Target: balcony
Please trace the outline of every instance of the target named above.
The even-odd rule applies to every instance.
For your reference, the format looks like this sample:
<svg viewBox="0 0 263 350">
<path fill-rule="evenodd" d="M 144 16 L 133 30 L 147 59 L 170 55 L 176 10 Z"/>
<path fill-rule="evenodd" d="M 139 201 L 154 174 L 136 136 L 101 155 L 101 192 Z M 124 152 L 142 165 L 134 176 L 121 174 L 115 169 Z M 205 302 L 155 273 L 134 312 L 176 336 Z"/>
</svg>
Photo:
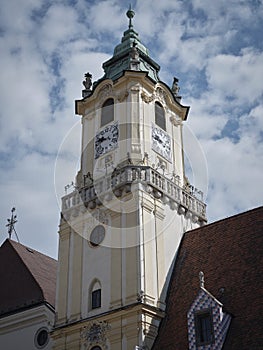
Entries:
<svg viewBox="0 0 263 350">
<path fill-rule="evenodd" d="M 121 197 L 123 194 L 131 191 L 131 185 L 138 183 L 142 184 L 145 190 L 156 198 L 160 199 L 166 204 L 170 205 L 172 209 L 177 209 L 180 214 L 192 213 L 190 214 L 202 223 L 206 222 L 206 206 L 202 200 L 201 192 L 195 192 L 191 186 L 184 188 L 180 186 L 178 178 L 170 179 L 160 173 L 156 170 L 149 166 L 144 166 L 126 165 L 110 174 L 93 181 L 88 185 L 74 191 L 66 195 L 62 199 L 62 213 L 65 214 L 72 209 L 84 204 L 90 210 L 94 209 L 98 206 L 101 205 L 104 199 L 109 200 L 112 196 Z"/>
</svg>

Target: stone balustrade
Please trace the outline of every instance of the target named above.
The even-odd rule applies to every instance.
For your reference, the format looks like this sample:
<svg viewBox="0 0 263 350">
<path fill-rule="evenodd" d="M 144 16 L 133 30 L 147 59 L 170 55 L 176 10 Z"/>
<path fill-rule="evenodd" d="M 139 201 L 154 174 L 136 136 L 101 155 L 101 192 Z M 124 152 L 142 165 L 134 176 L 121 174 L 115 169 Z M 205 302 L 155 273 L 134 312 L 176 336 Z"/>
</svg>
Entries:
<svg viewBox="0 0 263 350">
<path fill-rule="evenodd" d="M 96 206 L 101 204 L 105 198 L 111 198 L 112 194 L 119 198 L 123 193 L 123 190 L 126 193 L 131 191 L 131 184 L 140 183 L 145 186 L 145 190 L 156 198 L 162 199 L 164 203 L 170 204 L 172 208 L 176 206 L 184 213 L 188 211 L 197 216 L 199 220 L 206 221 L 206 205 L 203 203 L 202 198 L 198 198 L 191 190 L 192 187 L 184 188 L 180 186 L 178 177 L 170 179 L 160 173 L 156 170 L 149 166 L 143 166 L 127 165 L 119 169 L 116 169 L 110 174 L 95 180 L 91 184 L 66 195 L 62 199 L 62 213 L 66 212 L 71 209 L 84 203 L 84 205 L 90 209 L 94 209 Z"/>
</svg>

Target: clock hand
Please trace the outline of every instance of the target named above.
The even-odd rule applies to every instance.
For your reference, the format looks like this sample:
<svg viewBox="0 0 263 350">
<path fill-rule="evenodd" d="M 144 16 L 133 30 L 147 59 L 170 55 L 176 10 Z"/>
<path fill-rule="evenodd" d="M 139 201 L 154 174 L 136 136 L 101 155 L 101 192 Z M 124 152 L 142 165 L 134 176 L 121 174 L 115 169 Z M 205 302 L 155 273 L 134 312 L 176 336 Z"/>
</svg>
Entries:
<svg viewBox="0 0 263 350">
<path fill-rule="evenodd" d="M 154 139 L 159 142 L 162 143 L 163 142 L 158 135 L 154 135 Z"/>
</svg>

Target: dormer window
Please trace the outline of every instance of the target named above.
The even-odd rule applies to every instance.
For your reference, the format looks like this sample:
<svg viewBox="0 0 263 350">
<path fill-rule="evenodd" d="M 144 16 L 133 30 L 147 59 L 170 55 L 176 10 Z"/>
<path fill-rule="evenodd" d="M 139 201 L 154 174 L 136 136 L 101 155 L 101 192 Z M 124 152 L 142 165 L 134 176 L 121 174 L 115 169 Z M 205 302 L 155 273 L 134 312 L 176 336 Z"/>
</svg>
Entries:
<svg viewBox="0 0 263 350">
<path fill-rule="evenodd" d="M 213 322 L 212 315 L 210 310 L 205 310 L 199 312 L 195 314 L 195 326 L 196 340 L 197 346 L 207 345 L 212 343 L 213 341 Z"/>
<path fill-rule="evenodd" d="M 114 100 L 113 98 L 109 98 L 103 103 L 101 111 L 101 127 L 113 121 L 114 119 Z"/>
<path fill-rule="evenodd" d="M 166 127 L 165 112 L 163 107 L 160 102 L 155 102 L 155 123 L 161 128 L 166 131 Z"/>
<path fill-rule="evenodd" d="M 204 288 L 204 274 L 201 270 L 199 274 L 200 284 L 200 289 L 187 314 L 189 350 L 206 349 L 212 349 L 222 350 L 226 336 L 231 320 L 231 316 L 225 312 L 223 312 L 223 305 L 210 293 Z"/>
</svg>

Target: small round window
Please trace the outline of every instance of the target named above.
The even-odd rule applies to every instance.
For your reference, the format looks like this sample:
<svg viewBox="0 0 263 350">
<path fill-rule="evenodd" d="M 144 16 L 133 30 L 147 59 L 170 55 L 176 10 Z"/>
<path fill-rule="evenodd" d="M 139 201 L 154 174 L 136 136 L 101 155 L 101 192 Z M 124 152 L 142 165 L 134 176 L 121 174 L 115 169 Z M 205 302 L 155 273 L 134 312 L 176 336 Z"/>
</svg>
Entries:
<svg viewBox="0 0 263 350">
<path fill-rule="evenodd" d="M 49 334 L 47 330 L 48 329 L 43 328 L 38 330 L 35 336 L 35 343 L 37 347 L 37 348 L 42 349 L 48 344 L 49 338 Z"/>
<path fill-rule="evenodd" d="M 92 231 L 90 237 L 90 244 L 95 247 L 97 246 L 104 240 L 105 236 L 105 230 L 104 226 L 100 225 L 97 225 Z"/>
</svg>

